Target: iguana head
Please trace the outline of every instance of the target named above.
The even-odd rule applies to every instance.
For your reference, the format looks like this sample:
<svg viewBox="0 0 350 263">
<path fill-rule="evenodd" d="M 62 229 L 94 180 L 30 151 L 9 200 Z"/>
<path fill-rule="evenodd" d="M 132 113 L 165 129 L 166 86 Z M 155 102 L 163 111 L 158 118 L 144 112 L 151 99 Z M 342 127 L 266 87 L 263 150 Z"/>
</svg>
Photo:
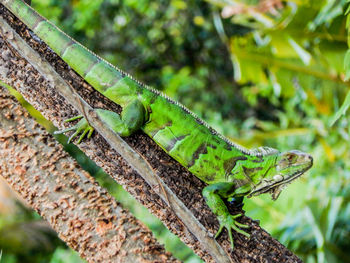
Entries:
<svg viewBox="0 0 350 263">
<path fill-rule="evenodd" d="M 262 180 L 257 184 L 249 195 L 249 197 L 259 195 L 263 193 L 270 193 L 273 200 L 277 199 L 284 187 L 307 171 L 312 166 L 313 162 L 312 156 L 306 153 L 297 150 L 293 150 L 278 154 L 276 160 Z"/>
</svg>

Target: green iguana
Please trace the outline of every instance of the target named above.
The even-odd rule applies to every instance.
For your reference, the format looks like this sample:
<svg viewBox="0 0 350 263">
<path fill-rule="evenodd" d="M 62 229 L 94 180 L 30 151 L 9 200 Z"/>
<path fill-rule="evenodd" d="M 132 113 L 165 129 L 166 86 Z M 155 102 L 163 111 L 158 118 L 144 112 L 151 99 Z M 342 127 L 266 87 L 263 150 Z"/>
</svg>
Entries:
<svg viewBox="0 0 350 263">
<path fill-rule="evenodd" d="M 207 204 L 219 220 L 220 226 L 215 238 L 226 228 L 233 248 L 232 229 L 248 237 L 248 233 L 239 228 L 248 228 L 235 220 L 242 214 L 230 215 L 224 200 L 228 201 L 246 196 L 250 197 L 265 193 L 271 193 L 273 200 L 277 199 L 282 189 L 289 183 L 300 176 L 312 166 L 313 160 L 310 155 L 296 150 L 281 153 L 277 150 L 265 146 L 250 151 L 230 141 L 211 128 L 203 121 L 183 106 L 154 89 L 147 87 L 93 53 L 67 35 L 20 0 L 0 0 L 7 8 L 11 11 L 67 63 L 74 70 L 99 92 L 123 108 L 121 115 L 107 110 L 96 109 L 96 113 L 108 127 L 121 136 L 128 136 L 140 129 L 153 139 L 168 154 L 201 180 L 208 184 L 203 190 L 203 195 Z M 84 136 L 90 137 L 93 129 L 83 117 L 74 127 L 62 131 L 60 133 L 75 130 L 69 141 L 81 133 L 78 143 L 82 140 Z"/>
</svg>

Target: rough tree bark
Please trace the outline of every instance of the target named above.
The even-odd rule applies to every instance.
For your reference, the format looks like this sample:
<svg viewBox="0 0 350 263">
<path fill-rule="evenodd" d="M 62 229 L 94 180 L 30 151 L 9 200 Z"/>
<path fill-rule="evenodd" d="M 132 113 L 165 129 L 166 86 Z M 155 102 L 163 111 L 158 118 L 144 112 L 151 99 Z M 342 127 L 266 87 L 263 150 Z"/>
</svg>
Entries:
<svg viewBox="0 0 350 263">
<path fill-rule="evenodd" d="M 163 247 L 157 243 L 149 230 L 116 202 L 104 189 L 100 187 L 88 173 L 82 170 L 72 158 L 65 152 L 60 144 L 32 119 L 16 100 L 5 88 L 0 87 L 0 174 L 22 198 L 44 218 L 67 244 L 78 252 L 80 256 L 90 262 L 177 262 L 170 254 L 165 252 Z"/>
<path fill-rule="evenodd" d="M 200 256 L 205 262 L 215 262 L 210 250 L 205 251 L 199 241 L 188 230 L 179 217 L 174 214 L 173 209 L 160 199 L 158 195 L 162 190 L 161 188 L 155 189 L 150 188 L 139 174 L 132 170 L 129 166 L 105 141 L 99 134 L 95 133 L 93 138 L 80 144 L 80 148 L 138 200 L 150 209 L 152 213 L 159 217 L 170 230 L 176 234 Z M 206 205 L 201 195 L 201 191 L 205 184 L 191 174 L 159 148 L 150 138 L 140 132 L 124 140 L 145 159 L 155 172 L 190 210 L 212 236 L 218 230 L 218 223 L 215 217 Z M 73 107 L 50 85 L 49 76 L 43 76 L 16 52 L 10 49 L 3 41 L 0 47 L 0 78 L 20 91 L 24 97 L 56 125 L 61 127 L 63 120 L 77 114 Z M 230 262 L 302 262 L 297 257 L 260 227 L 257 222 L 243 216 L 241 222 L 250 226 L 251 239 L 247 239 L 241 235 L 234 233 L 236 249 L 232 252 L 226 232 L 217 241 L 226 252 Z M 74 72 L 55 54 L 43 43 L 31 34 L 27 28 L 11 15 L 7 10 L 0 6 L 0 14 L 34 50 L 49 62 L 56 72 L 73 87 L 78 94 L 94 108 L 105 108 L 120 112 L 120 107 L 102 96 L 92 88 Z M 229 208 L 236 212 L 238 208 Z"/>
</svg>

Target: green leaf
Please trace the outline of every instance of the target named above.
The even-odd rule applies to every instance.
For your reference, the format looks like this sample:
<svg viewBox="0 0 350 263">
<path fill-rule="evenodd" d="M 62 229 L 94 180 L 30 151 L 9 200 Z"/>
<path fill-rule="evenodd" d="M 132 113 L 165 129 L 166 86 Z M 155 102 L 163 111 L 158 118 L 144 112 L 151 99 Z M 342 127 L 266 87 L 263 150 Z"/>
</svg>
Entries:
<svg viewBox="0 0 350 263">
<path fill-rule="evenodd" d="M 292 46 L 295 51 L 299 56 L 299 57 L 303 62 L 305 65 L 309 65 L 312 57 L 311 57 L 310 53 L 309 53 L 293 39 L 290 36 L 288 39 L 289 44 Z"/>
<path fill-rule="evenodd" d="M 313 21 L 309 23 L 309 29 L 313 31 L 314 30 L 319 26 L 323 24 L 326 24 L 330 22 L 336 17 L 343 13 L 343 5 L 346 3 L 337 3 L 336 1 L 330 0 L 329 1 L 325 1 L 324 5 L 316 17 Z"/>
<path fill-rule="evenodd" d="M 281 87 L 281 95 L 284 97 L 289 98 L 294 96 L 295 94 L 295 87 L 293 84 L 293 77 L 295 77 L 295 76 L 292 71 L 287 70 L 282 68 L 272 68 L 269 70 L 274 71 L 276 78 Z"/>
<path fill-rule="evenodd" d="M 78 256 L 78 254 L 74 251 L 70 249 L 66 249 L 64 248 L 58 247 L 53 254 L 51 259 L 50 262 L 51 263 L 63 263 L 63 262 L 67 263 L 71 263 L 75 262 L 78 263 L 82 263 L 86 262 Z"/>
<path fill-rule="evenodd" d="M 271 40 L 270 44 L 272 49 L 273 55 L 279 58 L 298 58 L 299 56 L 297 50 L 291 45 L 290 41 L 291 37 L 290 36 L 285 34 L 281 34 L 281 32 L 276 32 L 278 33 L 271 34 Z"/>
<path fill-rule="evenodd" d="M 241 58 L 237 56 L 236 58 L 235 65 L 237 67 L 239 66 L 240 71 L 239 72 L 240 75 L 235 76 L 236 81 L 238 81 L 242 83 L 252 82 L 262 84 L 260 83 L 265 83 L 267 82 L 267 78 L 264 72 L 264 69 L 262 64 L 255 61 L 253 61 L 246 59 L 241 59 Z M 236 71 L 237 73 L 237 68 Z"/>
<path fill-rule="evenodd" d="M 342 115 L 346 115 L 345 114 L 348 109 L 350 105 L 350 92 L 349 90 L 344 101 L 341 107 L 335 114 L 332 118 L 330 122 L 330 126 L 334 126 L 333 125 Z"/>
<path fill-rule="evenodd" d="M 344 15 L 348 15 L 350 11 L 350 5 L 348 5 L 348 6 L 344 14 Z M 350 1 L 347 1 L 347 3 L 350 3 Z"/>
<path fill-rule="evenodd" d="M 319 223 L 320 223 L 318 218 L 317 217 L 318 208 L 315 204 L 314 208 L 312 204 L 308 206 L 306 206 L 305 211 L 305 216 L 311 227 L 316 243 L 318 249 L 322 249 L 324 245 L 324 237 Z"/>
<path fill-rule="evenodd" d="M 328 225 L 326 235 L 326 240 L 331 240 L 332 233 L 338 217 L 339 217 L 339 212 L 341 208 L 341 206 L 343 202 L 343 197 L 339 196 L 332 198 L 331 202 L 330 203 L 330 210 L 327 216 L 328 216 Z"/>
<path fill-rule="evenodd" d="M 350 79 L 350 49 L 348 50 L 347 51 L 345 55 L 344 62 L 345 80 L 346 81 Z"/>
</svg>

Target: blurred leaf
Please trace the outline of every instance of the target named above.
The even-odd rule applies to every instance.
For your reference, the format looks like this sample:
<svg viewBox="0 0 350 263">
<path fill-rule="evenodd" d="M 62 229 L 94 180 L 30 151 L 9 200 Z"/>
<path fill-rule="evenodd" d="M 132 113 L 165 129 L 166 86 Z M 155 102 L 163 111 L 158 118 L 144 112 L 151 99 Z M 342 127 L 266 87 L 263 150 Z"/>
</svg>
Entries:
<svg viewBox="0 0 350 263">
<path fill-rule="evenodd" d="M 334 115 L 330 121 L 330 126 L 333 126 L 336 121 L 343 115 L 345 115 L 345 114 L 348 109 L 350 105 L 350 92 L 349 90 L 342 105 L 340 108 Z"/>
<path fill-rule="evenodd" d="M 305 65 L 309 65 L 312 57 L 311 56 L 308 52 L 293 39 L 290 37 L 288 37 L 288 41 L 289 43 L 293 48 L 299 56 L 300 60 L 301 59 Z"/>
<path fill-rule="evenodd" d="M 332 149 L 328 144 L 325 139 L 321 138 L 320 137 L 320 141 L 323 147 L 325 153 L 327 157 L 330 162 L 334 162 L 335 160 L 335 155 Z"/>
<path fill-rule="evenodd" d="M 305 208 L 305 212 L 306 218 L 311 226 L 316 241 L 317 247 L 317 253 L 318 263 L 323 263 L 325 259 L 323 248 L 324 244 L 324 238 L 322 234 L 322 232 L 318 223 L 318 221 L 315 217 L 318 208 L 316 206 L 312 208 L 310 207 L 312 206 L 308 206 Z"/>
<path fill-rule="evenodd" d="M 350 50 L 348 50 L 345 55 L 344 62 L 345 78 L 345 79 L 343 80 L 348 81 L 350 77 Z"/>
<path fill-rule="evenodd" d="M 341 209 L 342 201 L 343 203 L 343 198 L 341 197 L 334 197 L 336 198 L 332 198 L 330 205 L 330 210 L 328 214 L 328 225 L 326 235 L 326 240 L 331 240 L 331 236 L 333 232 L 336 221 L 339 215 L 339 210 Z"/>
<path fill-rule="evenodd" d="M 328 104 L 323 101 L 320 101 L 315 95 L 313 90 L 307 88 L 306 93 L 308 97 L 308 100 L 313 104 L 319 113 L 324 114 L 330 114 L 330 108 Z M 304 80 L 307 79 L 306 77 Z"/>
<path fill-rule="evenodd" d="M 60 247 L 58 248 L 57 248 L 53 254 L 52 259 L 51 257 L 50 263 L 82 263 L 86 262 L 86 261 L 80 258 L 77 252 L 74 251 L 70 249 L 64 249 Z"/>
<path fill-rule="evenodd" d="M 4 253 L 4 257 L 12 254 L 19 258 L 24 262 L 32 262 L 36 260 L 40 261 L 41 260 L 46 261 L 50 258 L 52 253 L 57 245 L 63 245 L 63 243 L 57 236 L 56 231 L 55 233 L 45 220 L 32 220 L 25 222 L 14 222 L 2 227 L 0 230 L 0 246 Z"/>
<path fill-rule="evenodd" d="M 322 7 L 322 8 L 316 17 L 313 21 L 309 23 L 309 28 L 310 30 L 314 30 L 319 26 L 322 24 L 329 23 L 336 17 L 342 14 L 343 10 L 342 8 L 346 1 L 342 0 L 328 0 L 323 2 L 327 3 Z"/>
<path fill-rule="evenodd" d="M 285 58 L 298 58 L 298 54 L 295 49 L 291 46 L 290 37 L 291 36 L 284 34 L 279 33 L 281 32 L 271 33 L 271 42 L 269 43 L 272 47 L 272 51 L 273 53 L 276 57 Z"/>
</svg>

